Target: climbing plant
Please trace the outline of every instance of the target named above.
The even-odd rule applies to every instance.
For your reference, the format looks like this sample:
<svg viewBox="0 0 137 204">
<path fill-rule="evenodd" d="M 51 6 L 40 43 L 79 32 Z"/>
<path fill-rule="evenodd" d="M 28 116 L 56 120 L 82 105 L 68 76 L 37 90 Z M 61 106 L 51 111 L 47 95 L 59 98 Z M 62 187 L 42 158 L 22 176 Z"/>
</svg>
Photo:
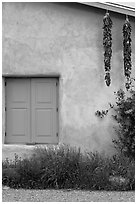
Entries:
<svg viewBox="0 0 137 204">
<path fill-rule="evenodd" d="M 125 86 L 128 91 L 131 85 L 131 82 L 130 77 L 132 65 L 131 62 L 131 25 L 129 21 L 128 16 L 126 16 L 126 18 L 125 22 L 123 26 L 123 47 L 124 63 L 124 73 L 126 78 L 126 82 Z"/>
<path fill-rule="evenodd" d="M 116 121 L 118 125 L 119 126 L 115 129 L 118 137 L 118 138 L 113 140 L 113 142 L 116 148 L 117 149 L 126 156 L 130 157 L 131 158 L 135 158 L 135 89 L 133 88 L 129 90 L 129 96 L 127 97 L 125 92 L 121 89 L 115 93 L 116 97 L 116 105 L 114 108 L 116 114 L 114 115 L 113 116 Z"/>
<path fill-rule="evenodd" d="M 113 104 L 109 103 L 110 107 L 109 109 L 100 111 L 98 109 L 95 113 L 96 116 L 100 118 L 107 116 L 108 112 L 113 109 L 114 115 L 112 115 L 116 122 L 117 122 L 117 126 L 115 126 L 115 130 L 116 132 L 117 138 L 112 140 L 115 148 L 121 153 L 130 158 L 133 159 L 135 158 L 135 88 L 133 82 L 134 81 L 131 81 L 131 85 L 128 94 L 128 96 L 126 96 L 126 92 L 121 89 L 114 93 L 116 97 L 116 103 L 112 105 Z"/>
<path fill-rule="evenodd" d="M 105 77 L 106 85 L 109 86 L 111 82 L 110 74 L 111 66 L 112 49 L 112 36 L 111 32 L 112 24 L 113 24 L 108 11 L 107 11 L 103 19 L 103 39 L 104 53 L 104 57 L 105 73 Z"/>
<path fill-rule="evenodd" d="M 132 64 L 131 61 L 131 30 L 131 25 L 129 21 L 128 16 L 126 16 L 126 18 L 125 22 L 123 26 L 123 46 L 124 74 L 126 78 L 126 82 L 125 86 L 128 92 L 129 96 L 126 96 L 126 92 L 121 89 L 116 92 L 114 92 L 116 96 L 116 103 L 117 104 L 113 105 L 109 102 L 110 108 L 101 111 L 97 110 L 95 113 L 96 116 L 102 118 L 106 116 L 111 109 L 113 109 L 116 114 L 112 116 L 116 121 L 118 125 L 116 129 L 116 131 L 118 138 L 116 138 L 113 142 L 116 148 L 124 155 L 133 159 L 135 158 L 135 98 L 134 79 L 130 77 L 131 73 Z M 104 61 L 106 76 L 105 74 L 105 79 L 107 86 L 109 86 L 111 82 L 110 73 L 111 68 L 112 46 L 112 37 L 111 35 L 112 21 L 108 12 L 107 11 L 103 19 L 104 24 L 103 28 L 104 30 L 103 34 L 104 56 Z"/>
</svg>

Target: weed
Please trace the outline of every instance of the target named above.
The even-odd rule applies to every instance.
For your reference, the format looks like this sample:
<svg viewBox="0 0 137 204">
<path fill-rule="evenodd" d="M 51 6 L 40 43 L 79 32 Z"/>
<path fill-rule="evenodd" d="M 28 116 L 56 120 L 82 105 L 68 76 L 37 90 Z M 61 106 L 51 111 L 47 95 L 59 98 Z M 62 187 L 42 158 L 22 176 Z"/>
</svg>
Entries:
<svg viewBox="0 0 137 204">
<path fill-rule="evenodd" d="M 79 149 L 64 145 L 60 145 L 60 146 L 44 148 L 36 147 L 32 155 L 28 158 L 23 159 L 23 160 L 16 155 L 14 160 L 10 162 L 7 158 L 2 164 L 3 169 L 2 176 L 2 180 L 3 184 L 14 188 L 18 188 L 43 189 L 49 188 L 64 189 L 79 189 L 102 190 L 135 190 L 135 164 L 134 160 L 131 160 L 123 155 L 115 155 L 110 158 L 97 152 L 88 152 L 82 153 Z"/>
</svg>

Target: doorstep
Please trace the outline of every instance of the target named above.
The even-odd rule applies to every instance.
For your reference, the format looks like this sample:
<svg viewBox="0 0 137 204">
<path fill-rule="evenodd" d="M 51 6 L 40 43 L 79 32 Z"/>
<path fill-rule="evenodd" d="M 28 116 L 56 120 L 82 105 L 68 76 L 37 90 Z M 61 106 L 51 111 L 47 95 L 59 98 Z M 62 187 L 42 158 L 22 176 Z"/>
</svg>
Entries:
<svg viewBox="0 0 137 204">
<path fill-rule="evenodd" d="M 16 154 L 23 159 L 23 158 L 27 158 L 31 156 L 33 152 L 34 148 L 38 147 L 43 148 L 55 147 L 59 145 L 53 144 L 36 144 L 34 145 L 30 144 L 32 145 L 24 144 L 26 145 L 20 144 L 3 144 L 2 147 L 2 160 L 5 160 L 7 157 L 9 160 L 13 160 L 15 158 L 15 154 Z"/>
<path fill-rule="evenodd" d="M 3 144 L 2 147 L 2 160 L 5 160 L 7 157 L 10 161 L 12 158 L 12 161 L 15 157 L 15 154 L 19 155 L 17 156 L 23 158 L 29 157 L 32 153 L 32 150 L 37 146 L 33 145 L 19 145 L 7 144 Z"/>
</svg>

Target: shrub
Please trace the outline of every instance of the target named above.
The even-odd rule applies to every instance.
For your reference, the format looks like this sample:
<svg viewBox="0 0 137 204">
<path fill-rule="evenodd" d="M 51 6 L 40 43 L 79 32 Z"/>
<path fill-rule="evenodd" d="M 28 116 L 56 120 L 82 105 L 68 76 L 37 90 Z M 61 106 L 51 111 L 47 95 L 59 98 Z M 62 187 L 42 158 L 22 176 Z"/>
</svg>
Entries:
<svg viewBox="0 0 137 204">
<path fill-rule="evenodd" d="M 16 169 L 17 159 L 18 161 L 18 157 L 15 153 L 15 157 L 14 161 L 10 160 L 10 162 L 7 157 L 6 160 L 2 162 L 2 183 L 3 185 L 7 185 L 10 186 L 15 187 L 20 185 L 20 174 L 17 173 L 15 169 Z"/>
<path fill-rule="evenodd" d="M 114 117 L 118 124 L 118 128 L 116 130 L 118 138 L 118 139 L 113 140 L 113 142 L 118 151 L 120 150 L 121 153 L 130 158 L 133 159 L 135 158 L 135 92 L 132 88 L 130 91 L 130 96 L 126 97 L 125 93 L 123 90 L 119 90 L 116 94 L 117 103 L 116 101 L 116 103 L 117 107 L 115 108 L 116 114 Z"/>
<path fill-rule="evenodd" d="M 99 190 L 103 190 L 108 189 L 108 185 L 109 175 L 107 169 L 106 170 L 107 165 L 107 161 L 108 159 L 104 156 L 106 155 L 101 155 L 97 152 L 91 153 L 93 152 L 86 152 L 88 153 L 84 154 L 84 157 L 81 163 L 80 164 L 80 177 L 79 175 L 80 181 L 80 188 L 84 189 Z"/>
<path fill-rule="evenodd" d="M 79 163 L 81 155 L 80 149 L 78 150 L 75 148 L 73 148 L 66 146 L 63 145 L 59 147 L 54 147 L 41 149 L 37 148 L 35 154 L 38 160 L 43 164 L 41 170 L 42 168 L 42 178 L 41 176 L 42 182 L 44 187 L 66 188 L 69 187 L 69 188 L 73 188 L 78 178 L 79 167 Z"/>
<path fill-rule="evenodd" d="M 110 176 L 112 176 L 114 178 L 121 178 L 125 179 L 125 181 L 121 186 L 121 183 L 113 183 L 111 187 L 112 187 L 113 190 L 134 190 L 135 188 L 135 161 L 127 157 L 123 154 L 122 154 L 116 153 L 118 154 L 113 155 L 112 159 L 111 157 L 109 162 Z"/>
<path fill-rule="evenodd" d="M 46 188 L 80 189 L 101 190 L 134 190 L 134 162 L 127 158 L 123 154 L 123 159 L 118 155 L 116 155 L 111 158 L 97 152 L 94 153 L 90 152 L 81 153 L 80 149 L 78 149 L 63 145 L 57 147 L 43 148 L 37 147 L 34 151 L 33 155 L 29 158 L 21 160 L 16 154 L 14 160 L 12 161 L 7 160 L 2 162 L 3 172 L 3 176 L 2 180 L 3 184 L 15 188 L 45 189 Z M 115 185 L 115 183 L 110 180 L 110 176 L 114 179 L 116 177 L 120 178 L 120 176 L 128 181 L 122 184 L 124 185 Z"/>
</svg>

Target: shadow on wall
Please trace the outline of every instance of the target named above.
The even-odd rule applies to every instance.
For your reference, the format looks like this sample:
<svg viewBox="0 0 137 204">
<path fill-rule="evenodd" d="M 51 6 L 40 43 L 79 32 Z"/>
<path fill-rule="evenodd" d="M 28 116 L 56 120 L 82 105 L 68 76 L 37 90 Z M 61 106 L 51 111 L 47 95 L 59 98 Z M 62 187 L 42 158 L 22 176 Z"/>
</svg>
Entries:
<svg viewBox="0 0 137 204">
<path fill-rule="evenodd" d="M 86 127 L 82 128 L 83 127 L 78 128 L 67 125 L 63 130 L 63 135 L 62 142 L 73 146 L 80 147 L 82 151 L 93 151 L 104 152 L 109 155 L 110 155 L 114 154 L 115 150 L 111 139 L 115 137 L 115 132 L 113 126 L 114 128 L 114 123 L 111 122 L 106 125 L 104 125 L 105 123 L 105 121 L 101 121 L 97 124 L 94 124 L 91 126 Z M 104 119 L 100 119 L 98 120 L 102 120 Z M 106 119 L 109 120 L 109 119 L 110 118 Z"/>
</svg>

